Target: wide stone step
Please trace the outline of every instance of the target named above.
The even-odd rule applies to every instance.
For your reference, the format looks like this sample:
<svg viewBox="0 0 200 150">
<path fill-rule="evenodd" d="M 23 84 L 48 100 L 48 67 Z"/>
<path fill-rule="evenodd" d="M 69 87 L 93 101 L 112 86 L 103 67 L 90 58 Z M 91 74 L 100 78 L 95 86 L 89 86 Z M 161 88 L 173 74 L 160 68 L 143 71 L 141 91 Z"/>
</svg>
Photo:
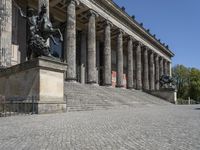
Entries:
<svg viewBox="0 0 200 150">
<path fill-rule="evenodd" d="M 76 83 L 72 83 L 66 82 L 65 85 L 65 94 L 68 111 L 87 111 L 91 110 L 108 109 L 123 107 L 131 107 L 131 108 L 144 106 L 145 105 L 169 105 L 171 104 L 161 99 L 148 94 L 141 91 L 124 89 L 115 88 L 109 87 L 99 86 L 84 84 Z"/>
</svg>

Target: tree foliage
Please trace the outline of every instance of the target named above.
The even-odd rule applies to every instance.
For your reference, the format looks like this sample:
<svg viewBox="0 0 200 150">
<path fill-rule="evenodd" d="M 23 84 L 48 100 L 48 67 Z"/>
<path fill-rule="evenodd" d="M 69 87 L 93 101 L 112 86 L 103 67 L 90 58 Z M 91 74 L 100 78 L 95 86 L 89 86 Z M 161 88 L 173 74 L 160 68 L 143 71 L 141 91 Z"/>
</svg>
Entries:
<svg viewBox="0 0 200 150">
<path fill-rule="evenodd" d="M 173 76 L 176 80 L 177 88 L 178 92 L 177 94 L 178 98 L 184 99 L 188 99 L 188 97 L 190 97 L 195 100 L 200 102 L 200 70 L 193 68 L 188 68 L 182 65 L 176 65 L 172 70 Z"/>
<path fill-rule="evenodd" d="M 190 83 L 189 94 L 190 94 L 189 96 L 193 99 L 200 101 L 200 71 L 194 68 L 192 68 L 190 72 Z"/>
</svg>

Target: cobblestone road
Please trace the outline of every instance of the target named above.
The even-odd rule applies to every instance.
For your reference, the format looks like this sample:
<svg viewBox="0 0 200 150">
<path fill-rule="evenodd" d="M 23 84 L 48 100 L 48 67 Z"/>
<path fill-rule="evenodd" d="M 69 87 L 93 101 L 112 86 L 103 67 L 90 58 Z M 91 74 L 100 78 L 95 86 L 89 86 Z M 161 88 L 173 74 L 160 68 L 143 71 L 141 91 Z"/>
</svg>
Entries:
<svg viewBox="0 0 200 150">
<path fill-rule="evenodd" d="M 42 150 L 46 149 L 59 150 L 65 149 L 74 150 L 116 150 L 200 150 L 200 105 L 194 106 L 158 106 L 113 110 L 103 110 L 87 112 L 74 112 L 59 114 L 38 115 L 28 116 L 20 116 L 4 118 L 0 118 L 0 150 Z"/>
</svg>

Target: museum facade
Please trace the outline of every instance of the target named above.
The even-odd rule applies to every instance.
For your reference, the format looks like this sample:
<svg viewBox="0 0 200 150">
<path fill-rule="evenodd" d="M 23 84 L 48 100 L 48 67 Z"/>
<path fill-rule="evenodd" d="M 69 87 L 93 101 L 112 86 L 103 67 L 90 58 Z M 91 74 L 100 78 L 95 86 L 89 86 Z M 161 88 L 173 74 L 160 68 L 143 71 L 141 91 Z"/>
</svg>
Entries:
<svg viewBox="0 0 200 150">
<path fill-rule="evenodd" d="M 144 28 L 142 24 L 138 23 L 133 16 L 129 16 L 125 11 L 125 9 L 118 6 L 111 0 L 1 0 L 1 4 L 5 4 L 7 15 L 1 23 L 0 52 L 0 66 L 3 68 L 9 67 L 27 61 L 27 20 L 21 17 L 19 12 L 19 8 L 21 8 L 25 15 L 28 8 L 34 8 L 38 12 L 43 4 L 47 5 L 49 17 L 52 20 L 53 26 L 60 29 L 64 38 L 63 42 L 61 42 L 56 38 L 57 43 L 59 44 L 55 45 L 51 41 L 49 42 L 51 46 L 53 55 L 58 57 L 67 64 L 66 77 L 66 81 L 71 82 L 79 82 L 85 84 L 96 84 L 106 86 L 124 87 L 129 89 L 146 90 L 160 90 L 159 80 L 162 75 L 171 75 L 171 59 L 174 55 L 167 45 L 166 45 L 156 38 L 156 36 L 151 34 L 149 30 Z"/>
</svg>

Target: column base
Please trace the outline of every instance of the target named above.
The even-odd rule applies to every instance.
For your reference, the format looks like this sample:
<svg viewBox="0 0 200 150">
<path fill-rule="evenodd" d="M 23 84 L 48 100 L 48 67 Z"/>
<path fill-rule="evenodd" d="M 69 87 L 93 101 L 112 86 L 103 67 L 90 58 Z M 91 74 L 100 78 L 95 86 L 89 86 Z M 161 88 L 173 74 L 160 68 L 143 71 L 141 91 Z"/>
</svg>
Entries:
<svg viewBox="0 0 200 150">
<path fill-rule="evenodd" d="M 149 91 L 151 90 L 149 89 L 142 89 L 144 92 Z"/>
<path fill-rule="evenodd" d="M 87 84 L 94 85 L 100 85 L 95 81 L 88 81 Z"/>
<path fill-rule="evenodd" d="M 108 83 L 110 84 L 104 83 L 103 86 L 110 87 L 112 87 L 112 84 Z"/>
<path fill-rule="evenodd" d="M 77 79 L 75 78 L 66 78 L 65 81 L 70 82 L 77 82 Z"/>
<path fill-rule="evenodd" d="M 116 85 L 116 88 L 126 88 L 122 85 Z"/>
<path fill-rule="evenodd" d="M 176 104 L 177 104 L 177 90 L 172 88 L 163 88 L 165 89 L 161 89 L 157 91 L 153 90 L 155 91 L 147 91 L 147 93 L 151 94 L 160 98 L 164 99 L 169 102 Z"/>
<path fill-rule="evenodd" d="M 140 88 L 136 88 L 135 90 L 142 91 L 144 89 Z"/>
<path fill-rule="evenodd" d="M 135 88 L 131 87 L 127 87 L 127 89 L 130 89 L 131 90 Z"/>
</svg>

